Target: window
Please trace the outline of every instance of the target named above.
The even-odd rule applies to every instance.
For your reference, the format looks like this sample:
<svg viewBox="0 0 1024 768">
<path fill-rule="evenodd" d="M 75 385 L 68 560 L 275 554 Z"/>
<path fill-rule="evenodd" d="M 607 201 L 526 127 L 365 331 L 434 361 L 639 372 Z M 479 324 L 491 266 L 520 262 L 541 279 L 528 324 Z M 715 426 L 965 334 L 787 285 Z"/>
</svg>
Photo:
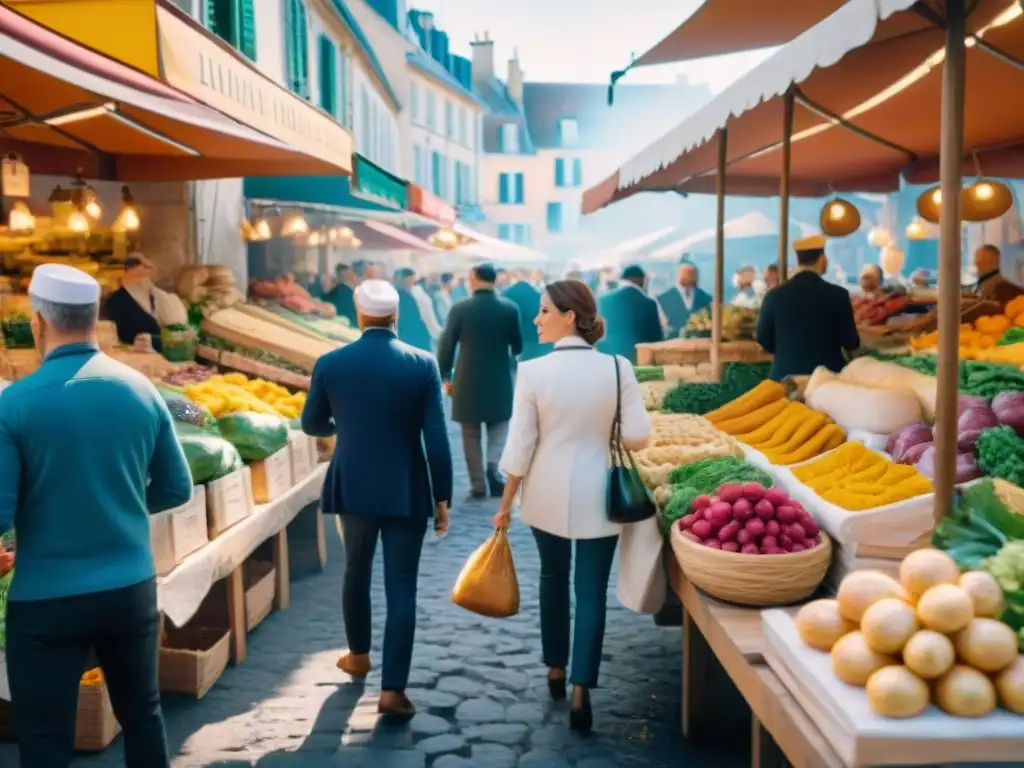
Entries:
<svg viewBox="0 0 1024 768">
<path fill-rule="evenodd" d="M 462 185 L 463 181 L 462 168 L 463 167 L 461 161 L 456 160 L 454 163 L 454 203 L 460 206 L 463 202 L 463 189 Z"/>
<path fill-rule="evenodd" d="M 325 35 L 321 35 L 319 39 L 319 75 L 318 79 L 320 106 L 327 112 L 337 118 L 337 90 L 336 49 L 333 42 Z"/>
<path fill-rule="evenodd" d="M 524 245 L 528 246 L 532 244 L 532 227 L 528 224 L 515 224 L 514 238 L 515 242 Z"/>
<path fill-rule="evenodd" d="M 551 202 L 547 204 L 547 231 L 553 233 L 558 233 L 562 231 L 562 202 Z"/>
<path fill-rule="evenodd" d="M 518 124 L 509 122 L 510 123 L 503 123 L 500 128 L 500 141 L 501 149 L 502 153 L 515 154 L 519 152 L 519 128 Z"/>
<path fill-rule="evenodd" d="M 465 107 L 460 106 L 458 112 L 458 141 L 463 144 L 470 145 L 470 139 L 468 131 L 467 114 Z"/>
<path fill-rule="evenodd" d="M 206 26 L 219 37 L 236 48 L 251 60 L 256 61 L 256 48 L 254 0 L 204 0 Z"/>
<path fill-rule="evenodd" d="M 524 177 L 523 173 L 499 173 L 499 202 L 505 204 L 522 204 L 524 201 Z"/>
<path fill-rule="evenodd" d="M 512 241 L 512 225 L 504 223 L 498 224 L 498 239 L 505 241 Z"/>
<path fill-rule="evenodd" d="M 422 186 L 426 186 L 425 173 L 424 156 L 422 147 L 418 145 L 413 145 L 413 156 L 414 166 L 413 170 L 414 180 L 417 185 Z"/>
<path fill-rule="evenodd" d="M 443 197 L 443 167 L 442 156 L 436 151 L 432 153 L 432 190 L 435 195 L 439 197 Z"/>
<path fill-rule="evenodd" d="M 578 141 L 578 125 L 576 120 L 571 118 L 567 118 L 559 120 L 559 133 L 562 146 L 572 146 Z"/>
<path fill-rule="evenodd" d="M 434 91 L 427 90 L 426 95 L 426 126 L 433 129 L 436 127 L 436 103 Z"/>
<path fill-rule="evenodd" d="M 563 158 L 555 158 L 555 187 L 562 187 L 566 186 L 565 177 L 565 162 Z"/>
<path fill-rule="evenodd" d="M 445 136 L 453 139 L 455 130 L 454 105 L 451 101 L 446 99 L 445 102 Z"/>
<path fill-rule="evenodd" d="M 476 201 L 473 182 L 472 169 L 468 164 L 463 164 L 462 168 L 464 177 L 463 186 L 463 191 L 464 199 L 466 204 L 474 204 Z"/>
<path fill-rule="evenodd" d="M 524 173 L 514 173 L 514 183 L 515 187 L 514 192 L 514 202 L 517 204 L 524 204 Z"/>
<path fill-rule="evenodd" d="M 367 155 L 371 154 L 371 142 L 373 135 L 370 108 L 370 104 L 369 95 L 364 84 L 360 90 L 360 132 L 357 136 L 357 144 L 361 152 Z"/>
<path fill-rule="evenodd" d="M 286 0 L 286 37 L 288 86 L 296 94 L 306 99 L 310 98 L 308 79 L 308 35 L 306 6 L 302 0 Z"/>
<path fill-rule="evenodd" d="M 350 87 L 350 81 L 351 71 L 349 58 L 347 52 L 343 50 L 339 50 L 338 63 L 338 111 L 337 116 L 340 123 L 347 128 L 352 129 L 352 109 Z"/>
<path fill-rule="evenodd" d="M 572 163 L 573 172 L 572 173 L 572 186 L 577 187 L 577 188 L 582 186 L 582 162 L 580 158 L 573 158 Z"/>
<path fill-rule="evenodd" d="M 421 118 L 420 113 L 420 97 L 418 84 L 414 81 L 411 84 L 410 92 L 411 112 L 411 118 L 414 123 L 418 123 Z"/>
</svg>

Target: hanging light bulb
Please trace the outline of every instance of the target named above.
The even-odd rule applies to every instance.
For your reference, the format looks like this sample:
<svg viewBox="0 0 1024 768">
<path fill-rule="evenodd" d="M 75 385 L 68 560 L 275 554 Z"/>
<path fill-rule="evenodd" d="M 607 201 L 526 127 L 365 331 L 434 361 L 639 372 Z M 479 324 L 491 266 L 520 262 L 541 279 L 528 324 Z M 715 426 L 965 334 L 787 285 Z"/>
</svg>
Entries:
<svg viewBox="0 0 1024 768">
<path fill-rule="evenodd" d="M 33 232 L 35 228 L 35 221 L 34 217 L 24 202 L 19 201 L 14 203 L 9 214 L 8 223 L 10 232 L 14 234 L 29 234 Z"/>
<path fill-rule="evenodd" d="M 138 213 L 134 205 L 133 199 L 127 186 L 122 186 L 122 207 L 115 222 L 114 228 L 119 231 L 134 231 L 138 229 L 140 225 L 140 221 Z"/>
<path fill-rule="evenodd" d="M 858 230 L 861 223 L 861 215 L 856 206 L 846 200 L 837 197 L 823 207 L 819 217 L 819 223 L 824 234 L 829 237 L 844 237 Z"/>
<path fill-rule="evenodd" d="M 871 246 L 882 248 L 892 242 L 892 234 L 882 227 L 873 227 L 868 234 L 868 241 Z"/>
<path fill-rule="evenodd" d="M 987 182 L 981 182 L 973 186 L 973 193 L 977 200 L 982 201 L 991 200 L 995 193 L 993 186 Z"/>
<path fill-rule="evenodd" d="M 833 202 L 829 208 L 829 216 L 834 220 L 838 220 L 842 219 L 845 213 L 845 209 L 839 202 Z"/>
<path fill-rule="evenodd" d="M 360 239 L 356 237 L 352 237 L 350 240 L 350 246 L 355 249 L 361 248 L 362 242 Z"/>
<path fill-rule="evenodd" d="M 342 226 L 338 231 L 338 237 L 341 239 L 350 239 L 355 235 L 352 229 L 346 226 Z"/>
<path fill-rule="evenodd" d="M 260 218 L 254 225 L 254 239 L 262 241 L 269 240 L 271 236 L 271 231 L 269 223 L 265 218 Z"/>
<path fill-rule="evenodd" d="M 923 221 L 919 218 L 915 218 L 906 228 L 906 235 L 907 239 L 912 241 L 923 240 L 927 238 L 927 232 Z"/>
<path fill-rule="evenodd" d="M 85 205 L 85 211 L 93 220 L 98 220 L 102 214 L 102 208 L 96 199 L 92 199 Z"/>
<path fill-rule="evenodd" d="M 78 168 L 75 177 L 72 182 L 71 201 L 81 210 L 94 220 L 98 220 L 102 213 L 102 208 L 98 201 L 98 197 L 94 188 L 87 184 L 83 177 L 83 168 Z"/>
<path fill-rule="evenodd" d="M 936 206 L 940 206 L 942 198 L 941 188 L 937 188 L 932 192 L 931 197 L 933 202 Z"/>
<path fill-rule="evenodd" d="M 89 222 L 85 214 L 81 211 L 75 210 L 70 215 L 68 219 L 68 228 L 73 232 L 83 234 L 88 234 L 90 230 Z"/>
<path fill-rule="evenodd" d="M 300 212 L 286 217 L 282 225 L 281 230 L 282 236 L 293 237 L 308 233 L 309 227 L 305 218 Z"/>
</svg>

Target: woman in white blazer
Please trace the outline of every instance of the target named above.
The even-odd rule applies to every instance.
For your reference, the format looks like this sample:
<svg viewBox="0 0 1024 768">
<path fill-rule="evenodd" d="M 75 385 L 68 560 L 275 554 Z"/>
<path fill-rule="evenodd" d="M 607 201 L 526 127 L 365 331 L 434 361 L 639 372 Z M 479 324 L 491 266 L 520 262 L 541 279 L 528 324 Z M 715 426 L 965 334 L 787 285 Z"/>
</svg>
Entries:
<svg viewBox="0 0 1024 768">
<path fill-rule="evenodd" d="M 589 690 L 597 684 L 604 634 L 608 583 L 620 528 L 606 518 L 606 491 L 610 464 L 609 441 L 619 394 L 621 398 L 622 442 L 630 451 L 646 446 L 651 427 L 630 362 L 595 351 L 594 344 L 603 336 L 604 326 L 590 288 L 581 280 L 569 279 L 551 283 L 545 290 L 536 322 L 541 343 L 554 343 L 554 349 L 546 356 L 519 364 L 509 436 L 499 465 L 508 481 L 494 525 L 508 527 L 516 493 L 521 490 L 520 517 L 532 529 L 541 558 L 540 603 L 543 657 L 549 669 L 548 684 L 553 699 L 565 699 L 570 646 L 570 569 L 574 541 L 576 552 L 574 584 L 576 606 L 571 675 L 573 694 L 570 727 L 585 735 L 593 727 Z M 615 365 L 619 368 L 620 389 L 617 394 Z"/>
</svg>

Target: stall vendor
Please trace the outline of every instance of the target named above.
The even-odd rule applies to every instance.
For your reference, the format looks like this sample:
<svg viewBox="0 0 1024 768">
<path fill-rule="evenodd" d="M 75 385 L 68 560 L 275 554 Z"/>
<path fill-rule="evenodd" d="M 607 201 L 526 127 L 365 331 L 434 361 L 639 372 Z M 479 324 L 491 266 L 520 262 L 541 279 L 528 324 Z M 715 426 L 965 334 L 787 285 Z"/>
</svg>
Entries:
<svg viewBox="0 0 1024 768">
<path fill-rule="evenodd" d="M 812 236 L 794 242 L 798 265 L 798 271 L 786 282 L 765 295 L 758 320 L 756 336 L 758 343 L 774 356 L 769 378 L 778 381 L 789 375 L 807 375 L 820 365 L 837 372 L 845 365 L 843 352 L 858 349 L 860 342 L 849 294 L 843 287 L 827 283 L 822 276 L 827 268 L 824 236 Z"/>
<path fill-rule="evenodd" d="M 978 279 L 973 291 L 979 299 L 997 302 L 1004 307 L 1010 301 L 1024 292 L 1021 288 L 1005 279 L 1000 272 L 1001 251 L 995 245 L 986 244 L 977 249 L 974 255 L 974 263 Z"/>
<path fill-rule="evenodd" d="M 154 350 L 161 351 L 160 334 L 161 328 L 171 325 L 188 323 L 187 311 L 178 297 L 156 287 L 151 280 L 153 264 L 139 253 L 132 253 L 125 261 L 125 273 L 121 287 L 107 299 L 103 311 L 104 317 L 115 324 L 119 340 L 122 344 L 132 344 L 138 335 L 147 334 L 152 336 Z"/>
<path fill-rule="evenodd" d="M 678 273 L 678 284 L 656 297 L 661 308 L 667 337 L 672 338 L 678 337 L 686 326 L 691 315 L 706 310 L 710 312 L 712 303 L 711 296 L 698 286 L 699 274 L 696 266 L 685 253 L 681 258 Z"/>
</svg>

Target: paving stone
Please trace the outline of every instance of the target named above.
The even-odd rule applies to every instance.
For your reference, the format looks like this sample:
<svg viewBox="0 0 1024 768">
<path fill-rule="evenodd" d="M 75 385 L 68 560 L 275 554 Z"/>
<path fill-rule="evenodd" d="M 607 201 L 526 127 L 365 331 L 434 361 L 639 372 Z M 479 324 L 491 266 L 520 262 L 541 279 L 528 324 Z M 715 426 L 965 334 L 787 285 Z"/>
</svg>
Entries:
<svg viewBox="0 0 1024 768">
<path fill-rule="evenodd" d="M 507 746 L 501 744 L 486 743 L 472 745 L 470 761 L 477 768 L 515 768 L 517 761 L 517 753 Z"/>
<path fill-rule="evenodd" d="M 419 708 L 426 708 L 436 714 L 444 715 L 454 713 L 455 708 L 463 700 L 454 694 L 432 689 L 414 689 L 410 688 L 407 692 L 408 697 Z"/>
<path fill-rule="evenodd" d="M 506 716 L 509 721 L 520 722 L 528 724 L 537 724 L 543 722 L 546 715 L 546 711 L 545 707 L 539 703 L 525 703 L 515 704 L 509 707 L 506 712 Z"/>
<path fill-rule="evenodd" d="M 427 738 L 417 744 L 417 749 L 430 757 L 450 753 L 457 753 L 466 749 L 467 743 L 465 738 L 456 734 L 443 734 Z"/>
<path fill-rule="evenodd" d="M 423 713 L 419 713 L 409 722 L 409 727 L 413 734 L 417 735 L 432 736 L 446 733 L 452 729 L 452 724 L 444 718 L 429 714 Z"/>
<path fill-rule="evenodd" d="M 333 768 L 426 768 L 426 755 L 421 752 L 406 750 L 386 750 L 367 748 L 342 748 L 333 756 L 329 765 Z M 305 756 L 301 755 L 289 765 L 299 765 L 306 768 Z"/>
<path fill-rule="evenodd" d="M 431 768 L 471 768 L 474 764 L 471 760 L 454 755 L 443 755 L 432 762 Z"/>
<path fill-rule="evenodd" d="M 469 723 L 498 722 L 504 720 L 506 707 L 490 699 L 481 698 L 468 700 L 459 705 L 455 713 L 455 718 L 460 722 Z"/>
<path fill-rule="evenodd" d="M 467 726 L 462 729 L 463 734 L 471 741 L 490 742 L 508 745 L 519 744 L 525 740 L 529 727 L 523 723 L 507 723 L 491 723 Z"/>
<path fill-rule="evenodd" d="M 442 678 L 437 685 L 437 690 L 453 694 L 464 697 L 477 697 L 482 696 L 485 691 L 485 685 L 479 680 L 475 680 L 467 677 L 454 676 Z"/>
<path fill-rule="evenodd" d="M 518 764 L 518 768 L 570 768 L 570 763 L 558 753 L 554 751 L 546 749 L 538 749 L 523 754 L 519 759 Z"/>
</svg>

